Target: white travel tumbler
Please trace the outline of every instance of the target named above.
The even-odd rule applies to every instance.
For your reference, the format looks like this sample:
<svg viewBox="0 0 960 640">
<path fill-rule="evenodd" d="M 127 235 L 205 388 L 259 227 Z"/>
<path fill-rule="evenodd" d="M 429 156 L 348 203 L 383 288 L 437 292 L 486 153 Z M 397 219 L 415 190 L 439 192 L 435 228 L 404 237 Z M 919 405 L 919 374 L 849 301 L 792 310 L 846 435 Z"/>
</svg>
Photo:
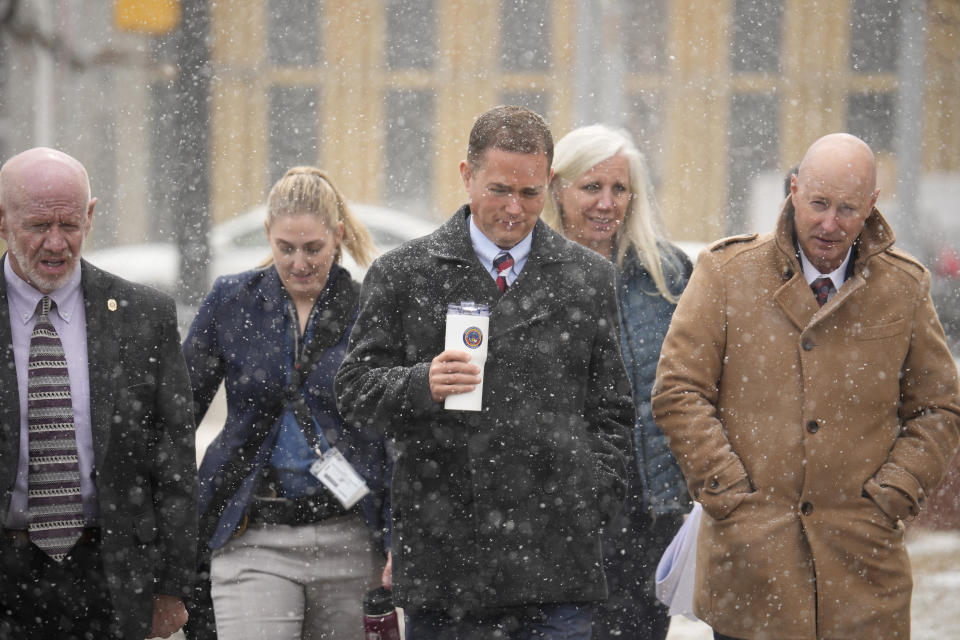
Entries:
<svg viewBox="0 0 960 640">
<path fill-rule="evenodd" d="M 452 410 L 480 411 L 482 407 L 483 372 L 488 350 L 489 309 L 487 305 L 481 305 L 471 302 L 462 302 L 459 304 L 449 303 L 446 320 L 445 349 L 456 349 L 467 352 L 470 356 L 470 362 L 480 368 L 481 383 L 469 392 L 447 396 L 444 403 L 444 409 Z"/>
</svg>

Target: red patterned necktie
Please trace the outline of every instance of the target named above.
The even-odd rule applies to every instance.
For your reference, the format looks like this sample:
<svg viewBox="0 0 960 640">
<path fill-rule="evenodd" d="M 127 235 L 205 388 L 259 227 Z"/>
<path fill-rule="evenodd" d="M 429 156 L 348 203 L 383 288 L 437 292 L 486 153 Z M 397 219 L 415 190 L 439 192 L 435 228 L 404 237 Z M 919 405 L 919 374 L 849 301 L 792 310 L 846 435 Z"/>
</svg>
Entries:
<svg viewBox="0 0 960 640">
<path fill-rule="evenodd" d="M 831 292 L 834 291 L 834 286 L 832 280 L 827 277 L 820 277 L 811 283 L 810 286 L 816 298 L 819 305 L 823 306 L 827 301 Z"/>
<path fill-rule="evenodd" d="M 504 293 L 508 287 L 507 274 L 514 264 L 513 257 L 507 252 L 502 252 L 493 259 L 493 266 L 497 273 L 496 283 L 501 292 Z"/>
<path fill-rule="evenodd" d="M 28 371 L 28 431 L 29 453 L 28 489 L 29 539 L 58 562 L 64 558 L 82 534 L 84 524 L 78 459 L 68 370 L 62 343 L 48 316 L 53 301 L 46 295 L 36 307 L 39 315 L 31 337 Z"/>
</svg>

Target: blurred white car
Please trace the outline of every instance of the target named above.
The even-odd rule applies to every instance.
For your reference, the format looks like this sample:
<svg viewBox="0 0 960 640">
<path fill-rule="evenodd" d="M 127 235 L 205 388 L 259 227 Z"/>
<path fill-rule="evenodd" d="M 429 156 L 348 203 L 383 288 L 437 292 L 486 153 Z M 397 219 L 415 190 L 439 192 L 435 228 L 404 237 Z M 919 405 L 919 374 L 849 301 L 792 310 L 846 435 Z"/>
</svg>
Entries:
<svg viewBox="0 0 960 640">
<path fill-rule="evenodd" d="M 211 263 L 208 271 L 210 285 L 217 276 L 245 271 L 256 267 L 268 257 L 270 252 L 264 229 L 266 206 L 260 205 L 232 219 L 212 226 L 209 236 Z M 152 286 L 167 292 L 175 291 L 179 270 L 180 256 L 175 243 L 156 242 L 123 245 L 87 253 L 83 256 L 94 265 L 127 279 Z M 384 252 L 394 248 L 408 240 L 431 233 L 437 228 L 437 224 L 401 211 L 373 205 L 351 203 L 350 208 L 368 229 L 378 250 Z M 343 254 L 343 264 L 355 279 L 362 280 L 365 270 L 355 263 L 346 250 Z"/>
<path fill-rule="evenodd" d="M 685 252 L 690 259 L 694 264 L 696 263 L 700 252 L 708 245 L 708 243 L 695 241 L 674 241 L 673 243 Z"/>
</svg>

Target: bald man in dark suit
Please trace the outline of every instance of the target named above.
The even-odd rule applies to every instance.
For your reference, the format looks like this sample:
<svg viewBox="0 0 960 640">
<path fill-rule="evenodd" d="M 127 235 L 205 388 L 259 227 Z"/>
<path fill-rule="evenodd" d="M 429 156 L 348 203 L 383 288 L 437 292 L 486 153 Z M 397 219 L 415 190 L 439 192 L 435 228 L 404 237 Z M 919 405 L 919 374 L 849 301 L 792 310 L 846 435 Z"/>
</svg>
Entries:
<svg viewBox="0 0 960 640">
<path fill-rule="evenodd" d="M 192 583 L 195 564 L 196 514 L 196 469 L 189 380 L 180 349 L 174 302 L 168 296 L 101 271 L 80 259 L 83 243 L 91 227 L 94 205 L 85 168 L 76 159 L 53 149 L 37 148 L 15 155 L 0 168 L 0 233 L 9 247 L 0 262 L 0 507 L 0 637 L 117 638 L 167 637 L 183 625 L 187 616 L 181 597 Z"/>
</svg>

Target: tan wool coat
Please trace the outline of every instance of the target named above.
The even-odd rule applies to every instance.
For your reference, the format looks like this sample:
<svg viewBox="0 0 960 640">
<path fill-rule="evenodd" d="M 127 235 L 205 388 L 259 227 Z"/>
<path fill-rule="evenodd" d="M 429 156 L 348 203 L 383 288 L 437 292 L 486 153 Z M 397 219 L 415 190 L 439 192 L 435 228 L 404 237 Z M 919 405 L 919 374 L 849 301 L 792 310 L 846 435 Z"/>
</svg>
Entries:
<svg viewBox="0 0 960 640">
<path fill-rule="evenodd" d="M 939 482 L 958 445 L 960 417 L 957 373 L 929 295 L 929 274 L 916 260 L 893 248 L 894 233 L 874 208 L 856 245 L 854 273 L 821 309 L 802 273 L 793 238 L 793 208 L 787 198 L 774 234 L 734 237 L 716 243 L 702 253 L 665 338 L 652 401 L 655 420 L 667 435 L 692 494 L 705 508 L 698 544 L 695 613 L 722 634 L 748 639 L 909 638 L 912 582 L 902 521 L 915 515 Z"/>
</svg>

